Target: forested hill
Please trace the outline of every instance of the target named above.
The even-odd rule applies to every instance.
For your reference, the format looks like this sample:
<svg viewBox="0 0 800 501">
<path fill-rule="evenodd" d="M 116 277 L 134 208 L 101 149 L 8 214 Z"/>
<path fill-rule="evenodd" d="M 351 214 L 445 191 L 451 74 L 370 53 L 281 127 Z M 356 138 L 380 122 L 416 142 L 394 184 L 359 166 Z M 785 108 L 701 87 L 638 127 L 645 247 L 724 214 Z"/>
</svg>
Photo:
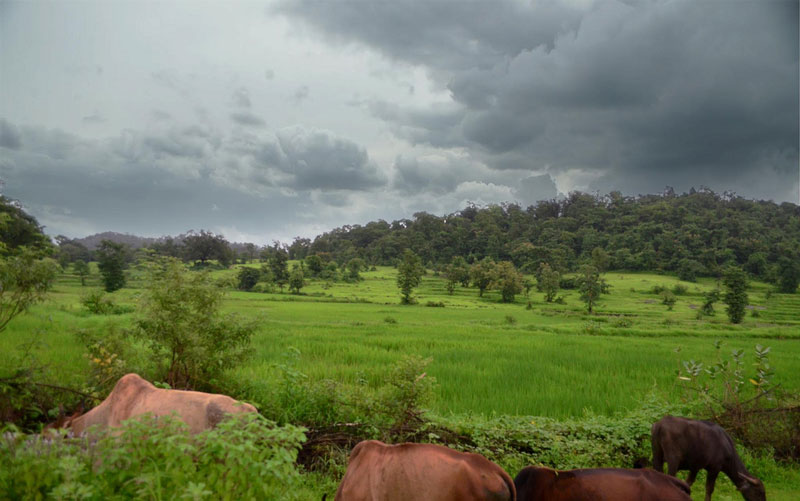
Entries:
<svg viewBox="0 0 800 501">
<path fill-rule="evenodd" d="M 363 225 L 344 226 L 318 236 L 314 240 L 296 239 L 290 248 L 291 257 L 301 258 L 308 254 L 328 253 L 340 263 L 357 256 L 378 264 L 394 263 L 406 247 L 410 248 L 428 264 L 449 263 L 454 256 L 462 256 L 471 262 L 488 256 L 496 260 L 511 260 L 519 268 L 531 270 L 543 261 L 560 270 L 571 270 L 589 257 L 595 248 L 603 248 L 608 255 L 610 269 L 675 271 L 684 276 L 717 275 L 724 265 L 737 264 L 760 278 L 773 278 L 783 260 L 800 260 L 800 205 L 749 200 L 728 194 L 720 195 L 706 189 L 679 195 L 669 190 L 660 195 L 626 197 L 616 192 L 601 197 L 575 191 L 563 200 L 542 201 L 526 209 L 514 204 L 495 205 L 481 208 L 473 206 L 442 218 L 425 213 L 414 213 L 414 218 L 388 222 L 381 220 Z"/>
</svg>

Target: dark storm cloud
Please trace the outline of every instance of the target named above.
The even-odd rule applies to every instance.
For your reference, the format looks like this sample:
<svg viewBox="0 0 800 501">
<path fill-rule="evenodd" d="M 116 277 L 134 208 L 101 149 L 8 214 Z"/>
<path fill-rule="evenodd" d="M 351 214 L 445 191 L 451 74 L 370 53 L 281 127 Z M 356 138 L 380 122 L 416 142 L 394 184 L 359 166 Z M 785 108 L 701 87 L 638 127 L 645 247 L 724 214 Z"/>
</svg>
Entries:
<svg viewBox="0 0 800 501">
<path fill-rule="evenodd" d="M 16 127 L 4 119 L 0 119 L 0 147 L 16 150 L 21 147 L 22 143 L 20 134 Z"/>
<path fill-rule="evenodd" d="M 242 112 L 231 113 L 230 118 L 239 125 L 251 127 L 262 127 L 266 124 L 264 120 L 258 116 L 250 112 L 246 111 L 240 111 Z"/>
<path fill-rule="evenodd" d="M 371 114 L 390 123 L 396 135 L 413 143 L 445 148 L 465 146 L 488 166 L 499 169 L 528 169 L 566 176 L 578 171 L 591 188 L 654 192 L 666 182 L 677 187 L 705 182 L 715 189 L 736 189 L 745 195 L 796 200 L 798 153 L 798 2 L 598 1 L 582 12 L 553 2 L 485 2 L 467 3 L 402 1 L 379 3 L 305 1 L 285 2 L 279 9 L 291 18 L 300 20 L 332 40 L 365 44 L 390 58 L 424 66 L 451 94 L 452 106 L 423 112 L 380 103 L 370 105 Z M 759 172 L 777 184 L 748 192 Z"/>
<path fill-rule="evenodd" d="M 282 130 L 276 133 L 282 156 L 276 167 L 293 178 L 292 187 L 299 190 L 319 189 L 368 190 L 384 185 L 386 181 L 385 177 L 374 163 L 369 158 L 366 150 L 353 142 L 323 130 L 309 130 L 299 127 L 295 127 Z"/>
</svg>

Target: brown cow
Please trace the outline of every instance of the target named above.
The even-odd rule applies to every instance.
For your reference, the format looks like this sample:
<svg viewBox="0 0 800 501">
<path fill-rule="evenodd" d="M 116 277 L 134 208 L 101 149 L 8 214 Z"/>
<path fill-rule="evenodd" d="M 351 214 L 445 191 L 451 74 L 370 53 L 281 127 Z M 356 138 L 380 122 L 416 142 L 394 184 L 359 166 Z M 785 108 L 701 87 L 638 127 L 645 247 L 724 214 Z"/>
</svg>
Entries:
<svg viewBox="0 0 800 501">
<path fill-rule="evenodd" d="M 652 426 L 651 437 L 653 456 L 653 468 L 659 472 L 663 471 L 663 462 L 667 462 L 669 475 L 675 476 L 678 470 L 689 470 L 688 484 L 692 485 L 700 468 L 707 470 L 705 501 L 710 501 L 718 474 L 722 471 L 728 476 L 747 501 L 766 501 L 764 484 L 748 472 L 737 453 L 732 439 L 722 428 L 713 422 L 693 420 L 680 417 L 666 416 Z"/>
<path fill-rule="evenodd" d="M 440 445 L 408 443 L 393 445 L 388 445 L 378 441 L 361 441 L 352 451 L 346 473 L 336 493 L 335 501 L 452 501 L 491 500 L 504 501 L 516 499 L 515 488 L 510 476 L 501 468 L 481 455 L 456 451 Z"/>
<path fill-rule="evenodd" d="M 691 501 L 689 487 L 685 482 L 650 469 L 631 470 L 614 468 L 584 469 L 561 471 L 548 468 L 528 466 L 520 471 L 514 480 L 519 501 Z"/>
<path fill-rule="evenodd" d="M 239 402 L 228 396 L 191 391 L 159 389 L 136 374 L 127 374 L 118 381 L 110 394 L 101 404 L 84 414 L 65 423 L 65 427 L 70 427 L 75 434 L 83 433 L 88 427 L 96 425 L 102 428 L 117 427 L 125 420 L 148 413 L 154 416 L 164 416 L 176 413 L 188 426 L 191 433 L 196 433 L 216 426 L 226 414 L 257 412 L 252 405 Z"/>
</svg>

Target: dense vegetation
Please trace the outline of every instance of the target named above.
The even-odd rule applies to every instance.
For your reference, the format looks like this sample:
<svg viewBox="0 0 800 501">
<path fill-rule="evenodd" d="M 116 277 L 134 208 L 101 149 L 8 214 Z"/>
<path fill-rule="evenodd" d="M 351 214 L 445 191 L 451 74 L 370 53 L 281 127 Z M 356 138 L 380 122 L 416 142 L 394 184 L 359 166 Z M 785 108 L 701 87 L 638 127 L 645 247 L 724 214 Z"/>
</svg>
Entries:
<svg viewBox="0 0 800 501">
<path fill-rule="evenodd" d="M 531 462 L 559 467 L 626 466 L 649 453 L 649 425 L 667 412 L 715 419 L 734 432 L 748 467 L 765 481 L 771 499 L 796 499 L 800 482 L 800 408 L 797 404 L 800 365 L 800 295 L 782 293 L 780 279 L 771 285 L 745 264 L 749 279 L 720 281 L 700 274 L 690 283 L 662 270 L 612 272 L 615 252 L 598 245 L 574 256 L 575 270 L 533 253 L 535 266 L 518 260 L 518 255 L 468 255 L 433 262 L 427 269 L 409 249 L 407 267 L 380 266 L 369 253 L 313 252 L 314 245 L 273 246 L 238 255 L 232 268 L 221 259 L 186 253 L 185 243 L 174 243 L 171 253 L 185 261 L 162 260 L 160 248 L 123 252 L 125 287 L 106 294 L 98 263 L 65 266 L 55 282 L 47 282 L 48 303 L 29 305 L 28 314 L 16 315 L 0 335 L 0 388 L 3 392 L 4 419 L 29 432 L 84 402 L 94 406 L 121 374 L 133 370 L 154 381 L 227 393 L 256 405 L 262 417 L 241 430 L 232 425 L 193 439 L 171 427 L 145 435 L 136 423 L 119 437 L 104 437 L 94 448 L 73 439 L 33 445 L 27 435 L 6 435 L 0 442 L 0 489 L 21 496 L 106 498 L 110 495 L 177 498 L 261 496 L 282 499 L 319 499 L 324 492 L 331 496 L 344 470 L 348 448 L 361 439 L 432 441 L 484 454 L 512 473 Z M 96 257 L 74 240 L 62 240 L 56 255 L 77 249 L 75 263 Z M 733 324 L 717 304 L 733 294 L 738 323 Z M 774 262 L 766 255 L 766 277 L 785 266 L 780 254 Z M 513 213 L 506 206 L 477 210 L 478 214 Z M 734 487 L 723 479 L 716 495 L 732 495 Z M 152 458 L 136 468 L 116 468 L 145 456 Z M 109 458 L 107 463 L 96 463 L 97 453 Z M 202 231 L 198 237 L 220 239 Z"/>
</svg>

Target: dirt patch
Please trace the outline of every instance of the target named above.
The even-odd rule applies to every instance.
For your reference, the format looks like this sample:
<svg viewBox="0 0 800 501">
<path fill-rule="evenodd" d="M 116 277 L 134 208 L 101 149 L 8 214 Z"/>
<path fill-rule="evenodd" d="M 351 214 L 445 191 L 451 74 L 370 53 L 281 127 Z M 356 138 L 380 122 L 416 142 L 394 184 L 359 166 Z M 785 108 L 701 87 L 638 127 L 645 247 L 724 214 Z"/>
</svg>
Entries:
<svg viewBox="0 0 800 501">
<path fill-rule="evenodd" d="M 691 304 L 688 304 L 688 307 L 693 310 L 697 309 L 698 307 L 697 305 L 693 304 L 689 303 Z"/>
<path fill-rule="evenodd" d="M 650 299 L 648 299 L 643 301 L 644 304 L 652 304 L 656 303 L 656 300 Z"/>
</svg>

